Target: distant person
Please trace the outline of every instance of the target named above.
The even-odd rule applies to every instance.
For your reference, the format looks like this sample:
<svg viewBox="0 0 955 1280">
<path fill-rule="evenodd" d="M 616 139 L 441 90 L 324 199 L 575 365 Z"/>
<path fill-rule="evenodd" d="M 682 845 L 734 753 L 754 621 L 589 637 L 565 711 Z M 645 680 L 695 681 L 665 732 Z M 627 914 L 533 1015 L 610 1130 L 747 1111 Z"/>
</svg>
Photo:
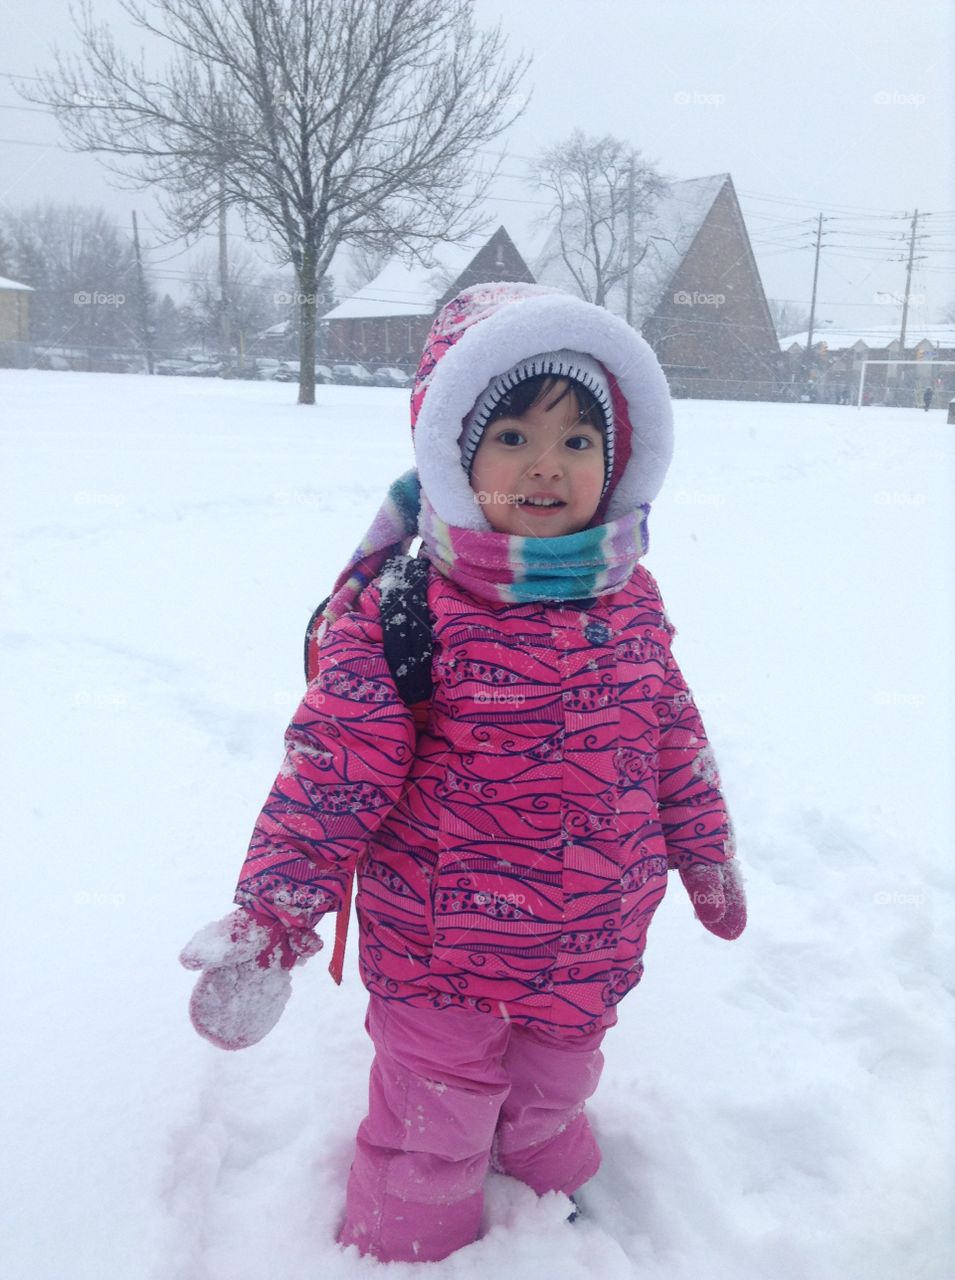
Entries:
<svg viewBox="0 0 955 1280">
<path fill-rule="evenodd" d="M 934 396 L 934 392 L 933 387 L 929 386 L 924 389 L 922 400 L 923 398 L 923 405 L 926 412 L 930 411 Z"/>
<path fill-rule="evenodd" d="M 667 471 L 673 442 L 667 381 L 650 347 L 632 328 L 600 307 L 540 286 L 496 282 L 468 288 L 441 309 L 427 341 L 411 399 L 417 470 L 398 478 L 308 637 L 316 651 L 315 673 L 286 733 L 286 757 L 257 821 L 230 915 L 200 932 L 182 953 L 185 967 L 203 970 L 189 1007 L 196 1030 L 220 1048 L 237 1049 L 256 1043 L 274 1026 L 290 993 L 290 970 L 322 947 L 314 927 L 327 912 L 348 914 L 352 876 L 358 867 L 359 972 L 370 994 L 366 1026 L 375 1046 L 368 1114 L 359 1128 L 339 1242 L 383 1261 L 438 1261 L 479 1237 L 488 1167 L 527 1183 L 537 1193 L 574 1193 L 596 1173 L 602 1157 L 584 1109 L 602 1074 L 601 1040 L 617 1018 L 616 1006 L 640 981 L 649 925 L 676 871 L 704 927 L 724 940 L 739 937 L 747 918 L 732 829 L 712 748 L 670 645 L 674 634 L 655 580 L 644 566 L 647 514 Z M 403 696 L 412 640 L 396 655 L 385 639 L 406 636 L 422 618 L 434 641 L 424 700 Z M 415 577 L 427 587 L 409 621 L 407 586 Z M 299 1066 L 316 1079 L 343 1066 L 328 1060 Z M 343 936 L 339 931 L 332 971 L 339 979 Z M 404 555 L 417 535 L 423 542 L 416 560 Z"/>
</svg>

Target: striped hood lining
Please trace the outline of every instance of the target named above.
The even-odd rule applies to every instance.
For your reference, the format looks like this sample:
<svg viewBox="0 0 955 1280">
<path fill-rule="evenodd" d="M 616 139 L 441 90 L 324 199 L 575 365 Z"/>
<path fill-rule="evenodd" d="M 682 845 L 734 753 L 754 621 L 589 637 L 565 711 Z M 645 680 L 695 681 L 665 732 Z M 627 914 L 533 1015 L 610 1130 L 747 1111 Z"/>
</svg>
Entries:
<svg viewBox="0 0 955 1280">
<path fill-rule="evenodd" d="M 469 477 L 474 459 L 490 417 L 505 396 L 521 383 L 533 377 L 545 375 L 578 383 L 591 393 L 601 409 L 604 421 L 603 431 L 605 472 L 602 494 L 607 491 L 613 471 L 614 451 L 614 413 L 608 378 L 598 362 L 585 354 L 566 349 L 543 352 L 518 362 L 490 382 L 465 422 L 461 438 L 461 455 L 463 468 Z"/>
</svg>

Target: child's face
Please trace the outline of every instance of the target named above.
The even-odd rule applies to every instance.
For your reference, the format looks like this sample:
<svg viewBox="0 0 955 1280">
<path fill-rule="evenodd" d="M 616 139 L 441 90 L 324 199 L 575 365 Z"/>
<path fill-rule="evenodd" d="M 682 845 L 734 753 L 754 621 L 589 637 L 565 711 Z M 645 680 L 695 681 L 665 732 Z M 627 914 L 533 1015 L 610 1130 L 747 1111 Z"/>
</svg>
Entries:
<svg viewBox="0 0 955 1280">
<path fill-rule="evenodd" d="M 560 379 L 519 418 L 499 418 L 486 428 L 474 458 L 470 482 L 494 531 L 522 536 L 553 537 L 577 532 L 587 526 L 595 514 L 601 498 L 605 470 L 602 433 L 580 418 L 578 403 L 566 380 Z M 531 505 L 531 498 L 557 498 L 558 505 Z"/>
</svg>

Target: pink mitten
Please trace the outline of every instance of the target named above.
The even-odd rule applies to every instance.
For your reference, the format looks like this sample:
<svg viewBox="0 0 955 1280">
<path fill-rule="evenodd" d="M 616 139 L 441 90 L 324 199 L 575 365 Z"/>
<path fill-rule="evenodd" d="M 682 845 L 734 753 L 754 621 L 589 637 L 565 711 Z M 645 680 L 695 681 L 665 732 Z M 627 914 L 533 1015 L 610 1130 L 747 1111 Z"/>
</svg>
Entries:
<svg viewBox="0 0 955 1280">
<path fill-rule="evenodd" d="M 727 940 L 733 940 L 743 932 L 747 921 L 745 896 L 741 877 L 734 859 L 720 864 L 696 864 L 680 870 L 679 874 L 701 923 L 712 933 Z"/>
<path fill-rule="evenodd" d="M 186 969 L 203 971 L 190 1000 L 190 1018 L 197 1032 L 219 1048 L 235 1050 L 257 1043 L 275 1026 L 291 994 L 290 968 L 322 949 L 321 939 L 309 929 L 286 930 L 278 921 L 260 918 L 240 907 L 231 914 L 199 931 L 181 952 L 179 959 Z"/>
</svg>

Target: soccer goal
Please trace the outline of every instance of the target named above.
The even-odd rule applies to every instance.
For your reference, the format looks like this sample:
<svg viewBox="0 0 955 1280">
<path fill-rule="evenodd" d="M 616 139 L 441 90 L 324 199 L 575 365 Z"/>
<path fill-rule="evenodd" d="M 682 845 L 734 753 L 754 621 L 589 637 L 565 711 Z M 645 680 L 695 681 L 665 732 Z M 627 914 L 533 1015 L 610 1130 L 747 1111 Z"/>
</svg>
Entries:
<svg viewBox="0 0 955 1280">
<path fill-rule="evenodd" d="M 955 360 L 938 360 L 934 359 L 906 360 L 864 359 L 862 363 L 857 402 L 857 408 L 863 407 L 863 398 L 867 366 L 872 365 L 907 365 L 919 367 L 924 370 L 942 366 L 950 366 L 955 365 Z"/>
</svg>

